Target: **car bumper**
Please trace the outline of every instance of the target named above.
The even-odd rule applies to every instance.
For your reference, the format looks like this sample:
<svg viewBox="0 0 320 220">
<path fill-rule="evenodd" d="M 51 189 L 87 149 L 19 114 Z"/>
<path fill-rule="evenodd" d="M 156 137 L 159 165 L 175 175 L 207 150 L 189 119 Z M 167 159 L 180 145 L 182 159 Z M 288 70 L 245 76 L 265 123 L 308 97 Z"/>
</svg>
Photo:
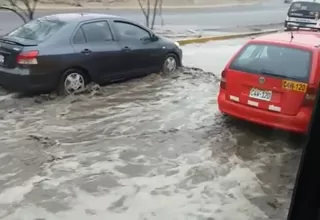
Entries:
<svg viewBox="0 0 320 220">
<path fill-rule="evenodd" d="M 34 75 L 30 73 L 30 70 L 26 69 L 17 68 L 13 69 L 8 69 L 0 67 L 0 86 L 10 91 L 15 92 L 25 93 L 26 92 L 45 91 L 49 91 L 54 89 L 56 81 L 53 77 L 49 74 Z"/>
<path fill-rule="evenodd" d="M 218 102 L 219 110 L 224 113 L 228 115 L 232 116 L 255 123 L 283 130 L 300 133 L 307 133 L 308 131 L 309 123 L 312 112 L 312 110 L 310 109 L 301 110 L 297 115 L 293 116 L 284 115 L 279 113 L 273 112 L 268 111 L 255 108 L 234 102 L 226 99 L 226 95 L 224 91 L 220 91 L 218 98 Z"/>
<path fill-rule="evenodd" d="M 293 27 L 305 28 L 320 29 L 317 25 L 316 23 L 307 23 L 303 22 L 291 21 L 287 21 L 287 19 L 284 23 L 284 26 L 287 28 L 291 28 L 289 27 L 295 28 Z"/>
</svg>

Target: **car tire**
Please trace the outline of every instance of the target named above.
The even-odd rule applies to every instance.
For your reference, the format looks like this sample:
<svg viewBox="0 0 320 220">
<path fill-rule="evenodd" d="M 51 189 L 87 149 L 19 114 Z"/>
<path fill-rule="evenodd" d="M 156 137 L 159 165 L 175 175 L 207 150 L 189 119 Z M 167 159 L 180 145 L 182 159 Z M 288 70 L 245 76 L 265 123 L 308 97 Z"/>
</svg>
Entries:
<svg viewBox="0 0 320 220">
<path fill-rule="evenodd" d="M 178 68 L 179 66 L 179 62 L 178 58 L 175 54 L 171 53 L 169 54 L 168 54 L 164 60 L 162 67 L 162 73 L 167 74 L 171 74 L 175 72 Z"/>
<path fill-rule="evenodd" d="M 59 95 L 69 95 L 73 94 L 78 93 L 84 90 L 87 84 L 88 80 L 86 76 L 81 70 L 77 69 L 68 69 L 62 74 L 61 79 L 59 83 L 58 92 Z"/>
</svg>

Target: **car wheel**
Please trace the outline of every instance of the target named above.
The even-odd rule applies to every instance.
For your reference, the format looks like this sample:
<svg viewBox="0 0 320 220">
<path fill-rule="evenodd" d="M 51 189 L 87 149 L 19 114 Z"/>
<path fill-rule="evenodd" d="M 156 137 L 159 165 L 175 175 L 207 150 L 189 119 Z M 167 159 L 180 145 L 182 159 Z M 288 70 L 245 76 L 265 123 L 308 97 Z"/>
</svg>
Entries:
<svg viewBox="0 0 320 220">
<path fill-rule="evenodd" d="M 75 69 L 70 69 L 66 71 L 65 71 L 61 78 L 60 84 L 58 90 L 59 94 L 62 95 L 68 95 L 77 93 L 82 91 L 85 89 L 86 83 L 87 82 L 85 74 L 79 70 Z"/>
<path fill-rule="evenodd" d="M 173 73 L 177 70 L 178 66 L 178 60 L 176 55 L 174 54 L 168 54 L 165 59 L 163 64 L 162 71 L 165 74 L 169 74 Z"/>
</svg>

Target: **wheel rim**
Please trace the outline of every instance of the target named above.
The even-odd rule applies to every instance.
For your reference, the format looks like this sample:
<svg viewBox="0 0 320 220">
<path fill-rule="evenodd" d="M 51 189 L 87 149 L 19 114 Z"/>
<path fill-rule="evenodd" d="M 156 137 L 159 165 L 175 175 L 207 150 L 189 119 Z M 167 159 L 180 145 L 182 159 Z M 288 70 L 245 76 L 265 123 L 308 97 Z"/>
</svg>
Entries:
<svg viewBox="0 0 320 220">
<path fill-rule="evenodd" d="M 174 57 L 168 57 L 165 62 L 165 67 L 167 71 L 167 72 L 171 73 L 175 71 L 177 67 L 176 60 Z"/>
<path fill-rule="evenodd" d="M 70 73 L 66 78 L 64 82 L 64 86 L 67 93 L 70 94 L 81 91 L 85 88 L 85 82 L 84 78 L 81 74 L 77 73 Z"/>
</svg>

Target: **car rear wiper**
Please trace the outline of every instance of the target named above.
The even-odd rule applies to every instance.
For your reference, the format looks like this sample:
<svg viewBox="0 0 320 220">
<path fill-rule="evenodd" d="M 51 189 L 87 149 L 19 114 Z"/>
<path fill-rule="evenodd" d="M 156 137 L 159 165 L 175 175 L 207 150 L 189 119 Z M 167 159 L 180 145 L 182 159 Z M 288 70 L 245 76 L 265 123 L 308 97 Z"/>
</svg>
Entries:
<svg viewBox="0 0 320 220">
<path fill-rule="evenodd" d="M 290 78 L 284 74 L 276 74 L 268 70 L 264 69 L 263 68 L 260 72 L 261 74 L 266 75 L 279 77 L 286 78 Z"/>
<path fill-rule="evenodd" d="M 273 76 L 279 76 L 279 75 L 272 72 L 268 70 L 264 69 L 263 68 L 260 72 L 261 74 Z"/>
</svg>

